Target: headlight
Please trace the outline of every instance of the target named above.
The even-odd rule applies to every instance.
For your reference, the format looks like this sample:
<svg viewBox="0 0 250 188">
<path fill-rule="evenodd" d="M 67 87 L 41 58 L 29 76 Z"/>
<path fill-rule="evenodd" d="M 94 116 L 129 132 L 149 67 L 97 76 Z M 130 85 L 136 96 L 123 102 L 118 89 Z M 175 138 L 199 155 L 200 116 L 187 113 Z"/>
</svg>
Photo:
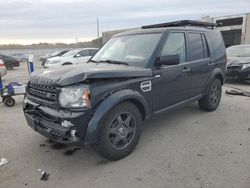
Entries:
<svg viewBox="0 0 250 188">
<path fill-rule="evenodd" d="M 242 67 L 242 70 L 244 70 L 250 67 L 250 63 L 246 64 L 245 63 Z"/>
<path fill-rule="evenodd" d="M 60 60 L 56 60 L 50 61 L 49 60 L 45 63 L 48 64 L 55 64 L 60 63 Z"/>
<path fill-rule="evenodd" d="M 59 102 L 62 107 L 67 108 L 79 108 L 90 107 L 90 93 L 88 88 L 84 87 L 79 87 L 72 87 L 62 88 L 60 93 L 59 96 Z"/>
</svg>

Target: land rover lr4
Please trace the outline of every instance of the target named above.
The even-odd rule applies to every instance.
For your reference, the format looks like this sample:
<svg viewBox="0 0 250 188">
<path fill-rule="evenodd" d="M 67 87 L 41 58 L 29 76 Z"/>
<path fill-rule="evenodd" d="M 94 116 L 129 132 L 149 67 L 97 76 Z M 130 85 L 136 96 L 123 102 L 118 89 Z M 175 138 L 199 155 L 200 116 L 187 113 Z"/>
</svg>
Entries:
<svg viewBox="0 0 250 188">
<path fill-rule="evenodd" d="M 40 74 L 34 74 L 30 78 L 23 104 L 24 114 L 29 126 L 42 135 L 58 142 L 88 144 L 93 144 L 98 153 L 110 160 L 118 160 L 130 154 L 136 146 L 139 140 L 143 126 L 142 122 L 151 115 L 170 110 L 188 103 L 198 101 L 199 106 L 202 110 L 213 111 L 217 108 L 220 102 L 226 62 L 225 46 L 220 32 L 214 29 L 214 24 L 186 20 L 182 21 L 146 26 L 139 29 L 118 34 L 113 37 L 99 49 L 97 53 L 84 65 L 68 66 L 53 70 L 47 70 Z"/>
</svg>

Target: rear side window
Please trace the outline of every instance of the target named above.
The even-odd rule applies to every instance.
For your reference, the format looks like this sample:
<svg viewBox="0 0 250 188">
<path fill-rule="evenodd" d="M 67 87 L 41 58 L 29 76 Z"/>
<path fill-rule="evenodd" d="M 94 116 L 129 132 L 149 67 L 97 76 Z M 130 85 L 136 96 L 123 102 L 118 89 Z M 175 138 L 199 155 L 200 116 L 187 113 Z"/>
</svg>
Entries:
<svg viewBox="0 0 250 188">
<path fill-rule="evenodd" d="M 210 55 L 212 59 L 217 59 L 224 58 L 226 52 L 225 51 L 225 45 L 220 31 L 215 30 L 211 30 L 206 33 L 206 37 L 207 41 L 210 51 Z"/>
<path fill-rule="evenodd" d="M 93 56 L 97 51 L 97 49 L 91 49 L 90 51 L 89 49 L 90 56 Z"/>
<path fill-rule="evenodd" d="M 188 33 L 189 49 L 189 60 L 191 61 L 195 61 L 197 60 L 206 58 L 208 56 L 205 54 L 206 49 L 204 49 L 203 43 L 204 43 L 202 38 L 202 34 L 198 33 Z"/>
<path fill-rule="evenodd" d="M 178 55 L 180 59 L 180 63 L 186 62 L 186 46 L 185 37 L 184 33 L 183 33 L 173 32 L 175 33 L 170 33 L 167 39 L 167 40 L 164 45 L 160 55 L 163 56 L 174 55 Z"/>
<path fill-rule="evenodd" d="M 89 51 L 88 50 L 85 50 L 81 51 L 77 54 L 80 54 L 80 57 L 89 56 Z"/>
</svg>

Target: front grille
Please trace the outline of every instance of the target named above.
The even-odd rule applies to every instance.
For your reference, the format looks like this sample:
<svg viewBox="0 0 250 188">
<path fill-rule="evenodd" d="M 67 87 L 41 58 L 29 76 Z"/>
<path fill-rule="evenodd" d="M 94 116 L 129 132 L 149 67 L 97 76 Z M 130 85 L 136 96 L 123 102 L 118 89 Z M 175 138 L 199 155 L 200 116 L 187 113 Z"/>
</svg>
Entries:
<svg viewBox="0 0 250 188">
<path fill-rule="evenodd" d="M 242 66 L 241 65 L 239 66 L 228 66 L 227 69 L 230 70 L 241 70 Z"/>
<path fill-rule="evenodd" d="M 53 85 L 49 85 L 32 82 L 29 82 L 28 87 L 28 93 L 33 96 L 37 98 L 51 102 L 56 102 L 57 96 L 57 90 Z"/>
</svg>

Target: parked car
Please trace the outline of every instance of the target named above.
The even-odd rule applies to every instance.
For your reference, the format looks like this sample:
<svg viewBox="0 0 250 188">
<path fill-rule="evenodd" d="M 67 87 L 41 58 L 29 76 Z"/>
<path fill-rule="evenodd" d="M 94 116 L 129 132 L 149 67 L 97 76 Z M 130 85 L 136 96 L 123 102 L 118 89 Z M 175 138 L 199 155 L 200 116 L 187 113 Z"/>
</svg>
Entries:
<svg viewBox="0 0 250 188">
<path fill-rule="evenodd" d="M 7 74 L 7 70 L 3 61 L 3 60 L 0 59 L 0 76 L 3 76 Z"/>
<path fill-rule="evenodd" d="M 32 75 L 28 84 L 26 96 L 23 103 L 24 113 L 29 126 L 39 133 L 58 142 L 69 143 L 93 144 L 98 153 L 110 160 L 118 160 L 130 154 L 136 146 L 140 138 L 144 120 L 158 113 L 175 109 L 186 104 L 197 101 L 201 109 L 207 111 L 212 111 L 216 110 L 220 102 L 224 80 L 224 74 L 227 62 L 224 42 L 220 31 L 212 29 L 214 24 L 187 20 L 156 25 L 146 26 L 139 29 L 118 34 L 113 37 L 85 64 L 74 66 L 68 66 Z"/>
<path fill-rule="evenodd" d="M 69 51 L 71 50 L 61 50 L 59 51 L 55 51 L 57 52 L 47 54 L 44 56 L 40 58 L 41 63 L 42 61 L 41 65 L 44 66 L 46 62 L 49 58 L 55 57 L 59 57 L 63 55 Z"/>
<path fill-rule="evenodd" d="M 20 62 L 15 58 L 10 56 L 0 54 L 0 59 L 2 59 L 4 61 L 6 68 L 10 70 L 14 68 L 12 67 L 16 67 L 20 66 Z"/>
<path fill-rule="evenodd" d="M 96 53 L 98 49 L 96 48 L 84 48 L 80 49 L 75 49 L 70 51 L 66 53 L 60 57 L 56 57 L 48 58 L 44 66 L 45 68 L 57 66 L 71 65 L 74 64 L 85 63 Z"/>
<path fill-rule="evenodd" d="M 10 53 L 12 54 L 7 54 L 10 56 L 15 58 L 20 62 L 27 62 L 28 61 L 28 57 L 27 54 L 19 53 Z"/>
<path fill-rule="evenodd" d="M 237 46 L 232 46 L 228 48 L 227 49 L 228 62 L 227 64 L 226 77 L 229 78 L 233 78 L 241 80 L 245 80 L 250 79 L 250 45 L 235 45 Z"/>
<path fill-rule="evenodd" d="M 52 53 L 50 52 L 51 53 L 47 53 L 39 58 L 39 62 L 40 61 L 42 66 L 43 66 L 49 57 Z"/>
</svg>

